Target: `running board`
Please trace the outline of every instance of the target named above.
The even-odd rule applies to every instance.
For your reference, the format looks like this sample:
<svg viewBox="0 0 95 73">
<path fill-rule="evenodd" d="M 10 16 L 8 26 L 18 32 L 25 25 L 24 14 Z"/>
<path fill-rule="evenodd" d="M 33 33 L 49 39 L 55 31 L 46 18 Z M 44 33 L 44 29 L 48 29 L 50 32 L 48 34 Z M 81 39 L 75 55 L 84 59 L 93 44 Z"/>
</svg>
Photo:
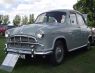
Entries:
<svg viewBox="0 0 95 73">
<path fill-rule="evenodd" d="M 0 69 L 5 71 L 12 72 L 12 70 L 13 70 L 15 66 L 17 61 L 18 61 L 20 55 L 15 53 L 8 53 L 3 62 L 1 66 L 0 65 Z"/>
</svg>

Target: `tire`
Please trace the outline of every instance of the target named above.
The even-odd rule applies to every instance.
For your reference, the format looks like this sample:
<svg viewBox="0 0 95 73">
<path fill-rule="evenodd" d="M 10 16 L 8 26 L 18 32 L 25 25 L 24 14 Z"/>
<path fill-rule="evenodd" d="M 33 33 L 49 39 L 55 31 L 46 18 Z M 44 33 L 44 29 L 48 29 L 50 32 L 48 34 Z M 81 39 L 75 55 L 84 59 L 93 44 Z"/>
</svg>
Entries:
<svg viewBox="0 0 95 73">
<path fill-rule="evenodd" d="M 90 40 L 88 40 L 90 44 L 90 46 L 94 46 L 94 40 L 92 36 L 91 38 L 88 39 Z"/>
<path fill-rule="evenodd" d="M 86 47 L 87 50 L 91 50 L 91 46 L 93 46 L 93 41 L 94 40 L 90 39 L 89 38 L 88 43 Z"/>
<path fill-rule="evenodd" d="M 91 48 L 91 43 L 89 41 L 87 45 L 85 48 L 88 50 L 92 49 Z"/>
<path fill-rule="evenodd" d="M 25 56 L 26 61 L 27 60 L 31 60 L 31 55 L 27 54 Z"/>
<path fill-rule="evenodd" d="M 52 65 L 57 65 L 61 64 L 64 58 L 64 49 L 63 42 L 62 42 L 58 40 L 59 41 L 56 41 L 53 52 L 50 57 L 50 62 L 51 60 Z"/>
</svg>

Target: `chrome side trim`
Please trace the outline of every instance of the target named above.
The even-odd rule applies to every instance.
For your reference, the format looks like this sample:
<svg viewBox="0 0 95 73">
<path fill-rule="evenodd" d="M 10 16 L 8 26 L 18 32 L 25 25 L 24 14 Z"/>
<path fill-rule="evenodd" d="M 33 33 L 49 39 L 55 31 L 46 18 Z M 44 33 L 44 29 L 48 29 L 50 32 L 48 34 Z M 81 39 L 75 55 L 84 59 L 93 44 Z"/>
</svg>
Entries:
<svg viewBox="0 0 95 73">
<path fill-rule="evenodd" d="M 70 52 L 78 49 L 84 47 L 88 45 L 86 43 L 85 45 L 75 48 L 68 50 Z"/>
</svg>

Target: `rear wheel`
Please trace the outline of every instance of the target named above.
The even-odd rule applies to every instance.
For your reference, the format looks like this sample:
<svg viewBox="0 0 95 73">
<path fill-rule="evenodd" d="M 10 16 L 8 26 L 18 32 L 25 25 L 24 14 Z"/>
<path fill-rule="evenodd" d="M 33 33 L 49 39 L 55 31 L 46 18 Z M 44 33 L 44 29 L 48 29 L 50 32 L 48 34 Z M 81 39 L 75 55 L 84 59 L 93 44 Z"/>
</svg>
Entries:
<svg viewBox="0 0 95 73">
<path fill-rule="evenodd" d="M 25 57 L 26 60 L 31 60 L 31 55 L 30 54 L 26 54 Z"/>
<path fill-rule="evenodd" d="M 51 61 L 53 65 L 57 65 L 61 63 L 62 63 L 62 62 L 64 58 L 64 49 L 63 42 L 62 42 L 58 40 L 59 41 L 56 41 L 53 52 L 51 56 Z"/>
<path fill-rule="evenodd" d="M 89 40 L 90 46 L 94 46 L 94 41 L 93 37 L 90 37 Z"/>
<path fill-rule="evenodd" d="M 94 42 L 92 37 L 91 36 L 88 40 L 87 48 L 88 50 L 92 48 L 90 47 L 93 46 Z"/>
</svg>

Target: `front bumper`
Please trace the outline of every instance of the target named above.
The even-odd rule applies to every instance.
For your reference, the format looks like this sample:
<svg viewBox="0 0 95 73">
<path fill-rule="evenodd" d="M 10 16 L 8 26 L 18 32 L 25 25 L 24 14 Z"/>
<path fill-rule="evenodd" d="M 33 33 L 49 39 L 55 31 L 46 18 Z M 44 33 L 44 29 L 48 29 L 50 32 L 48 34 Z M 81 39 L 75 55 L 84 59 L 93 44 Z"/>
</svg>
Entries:
<svg viewBox="0 0 95 73">
<path fill-rule="evenodd" d="M 44 55 L 52 53 L 52 51 L 49 51 L 45 50 L 45 48 L 43 44 L 38 43 L 37 39 L 35 37 L 27 35 L 13 35 L 15 36 L 10 36 L 12 37 L 8 38 L 6 45 L 5 43 L 6 48 L 5 46 L 5 52 L 12 52 L 22 54 L 26 54 L 39 55 Z M 11 45 L 11 46 L 10 47 L 10 45 Z"/>
<path fill-rule="evenodd" d="M 21 54 L 25 54 L 38 55 L 46 55 L 52 53 L 52 51 L 41 51 L 41 52 L 30 50 L 32 51 L 20 50 L 12 49 L 8 49 L 5 51 L 9 52 Z"/>
</svg>

